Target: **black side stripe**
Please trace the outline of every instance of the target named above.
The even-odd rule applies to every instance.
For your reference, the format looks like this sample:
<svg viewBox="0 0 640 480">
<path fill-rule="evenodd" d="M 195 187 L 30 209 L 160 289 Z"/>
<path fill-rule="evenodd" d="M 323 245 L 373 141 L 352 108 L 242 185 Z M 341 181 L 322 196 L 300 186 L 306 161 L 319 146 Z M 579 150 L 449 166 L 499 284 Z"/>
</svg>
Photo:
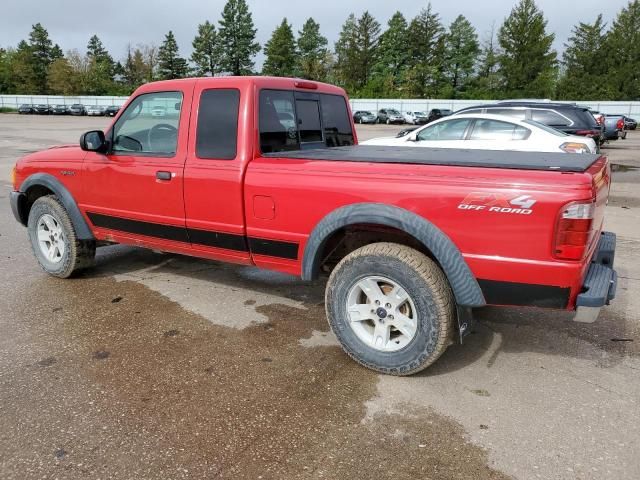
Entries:
<svg viewBox="0 0 640 480">
<path fill-rule="evenodd" d="M 533 306 L 540 307 L 562 309 L 566 308 L 569 300 L 570 288 L 566 288 L 546 285 L 518 283 L 478 279 L 478 282 L 485 297 L 487 304 L 494 305 Z"/>
<path fill-rule="evenodd" d="M 298 256 L 298 243 L 250 237 L 222 232 L 194 229 L 187 229 L 181 227 L 128 219 L 90 212 L 86 212 L 93 226 L 114 230 L 157 238 L 236 251 L 246 252 L 250 251 L 255 254 L 295 260 Z"/>
</svg>

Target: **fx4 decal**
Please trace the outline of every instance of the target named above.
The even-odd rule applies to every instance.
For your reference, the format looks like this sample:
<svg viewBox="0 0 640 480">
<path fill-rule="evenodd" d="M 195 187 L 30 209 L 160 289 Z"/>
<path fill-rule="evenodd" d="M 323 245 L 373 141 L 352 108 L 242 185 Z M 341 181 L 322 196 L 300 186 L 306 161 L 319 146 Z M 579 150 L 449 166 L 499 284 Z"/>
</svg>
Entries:
<svg viewBox="0 0 640 480">
<path fill-rule="evenodd" d="M 463 210 L 485 211 L 501 213 L 527 215 L 531 215 L 533 212 L 532 208 L 538 201 L 529 195 L 512 196 L 500 193 L 482 192 L 472 192 L 459 204 L 457 208 Z"/>
</svg>

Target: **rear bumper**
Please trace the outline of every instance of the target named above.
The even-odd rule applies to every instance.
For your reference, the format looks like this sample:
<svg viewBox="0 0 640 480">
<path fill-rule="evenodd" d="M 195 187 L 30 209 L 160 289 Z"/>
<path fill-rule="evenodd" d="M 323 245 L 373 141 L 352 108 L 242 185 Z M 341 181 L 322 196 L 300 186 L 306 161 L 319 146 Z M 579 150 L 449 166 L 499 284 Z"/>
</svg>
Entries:
<svg viewBox="0 0 640 480">
<path fill-rule="evenodd" d="M 583 283 L 582 293 L 577 296 L 576 303 L 576 314 L 575 321 L 587 323 L 591 323 L 596 320 L 602 307 L 609 304 L 615 298 L 617 285 L 617 275 L 613 267 L 615 258 L 616 238 L 616 234 L 609 232 L 602 232 L 598 246 L 588 270 Z"/>
</svg>

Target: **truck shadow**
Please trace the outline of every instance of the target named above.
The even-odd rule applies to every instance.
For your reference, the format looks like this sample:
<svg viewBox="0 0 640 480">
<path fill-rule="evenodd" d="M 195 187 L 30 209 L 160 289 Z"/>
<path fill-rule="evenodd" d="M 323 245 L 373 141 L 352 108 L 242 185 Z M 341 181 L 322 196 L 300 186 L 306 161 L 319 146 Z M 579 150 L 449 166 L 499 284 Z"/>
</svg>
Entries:
<svg viewBox="0 0 640 480">
<path fill-rule="evenodd" d="M 640 339 L 636 325 L 623 315 L 626 306 L 624 284 L 615 305 L 604 309 L 598 322 L 591 324 L 580 324 L 572 321 L 573 313 L 530 308 L 488 307 L 477 311 L 477 323 L 470 335 L 465 338 L 463 345 L 454 343 L 437 362 L 421 374 L 427 376 L 447 374 L 484 360 L 487 368 L 492 368 L 498 356 L 504 353 L 535 353 L 594 361 L 598 367 L 607 368 L 618 364 L 627 356 L 640 356 Z M 100 249 L 96 268 L 82 274 L 88 277 L 119 275 L 134 281 L 160 275 L 173 274 L 176 281 L 198 280 L 246 291 L 252 291 L 302 303 L 317 324 L 328 326 L 324 320 L 324 309 L 320 308 L 324 301 L 324 280 L 305 282 L 296 277 L 255 268 L 168 254 L 163 254 L 131 247 L 116 246 Z M 216 308 L 216 300 L 212 297 L 210 301 L 212 310 Z M 252 298 L 247 298 L 246 305 L 253 304 Z M 280 306 L 281 314 L 289 307 Z"/>
</svg>

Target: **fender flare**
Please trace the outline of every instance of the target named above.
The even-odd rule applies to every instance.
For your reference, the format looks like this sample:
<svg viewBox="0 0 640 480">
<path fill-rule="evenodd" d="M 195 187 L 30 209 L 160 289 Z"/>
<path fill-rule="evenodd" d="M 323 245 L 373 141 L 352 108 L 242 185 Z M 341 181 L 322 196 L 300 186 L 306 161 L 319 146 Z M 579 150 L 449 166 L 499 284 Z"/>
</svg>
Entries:
<svg viewBox="0 0 640 480">
<path fill-rule="evenodd" d="M 451 286 L 458 305 L 466 307 L 481 307 L 487 304 L 477 281 L 459 250 L 447 235 L 430 222 L 418 215 L 402 208 L 376 203 L 358 203 L 339 208 L 326 216 L 318 223 L 311 233 L 305 247 L 302 265 L 302 278 L 307 281 L 318 277 L 321 260 L 320 256 L 324 246 L 333 233 L 344 227 L 357 224 L 370 224 L 392 227 L 405 232 L 418 240 L 431 252 L 442 268 Z"/>
<path fill-rule="evenodd" d="M 52 175 L 44 173 L 36 173 L 24 180 L 20 187 L 20 192 L 24 195 L 28 192 L 29 188 L 36 186 L 42 186 L 52 191 L 65 208 L 71 220 L 76 232 L 76 237 L 80 240 L 96 240 L 90 228 L 77 205 L 76 201 L 67 189 L 57 178 Z M 19 202 L 20 210 L 19 215 L 25 222 L 28 217 L 26 210 L 26 202 Z"/>
</svg>

